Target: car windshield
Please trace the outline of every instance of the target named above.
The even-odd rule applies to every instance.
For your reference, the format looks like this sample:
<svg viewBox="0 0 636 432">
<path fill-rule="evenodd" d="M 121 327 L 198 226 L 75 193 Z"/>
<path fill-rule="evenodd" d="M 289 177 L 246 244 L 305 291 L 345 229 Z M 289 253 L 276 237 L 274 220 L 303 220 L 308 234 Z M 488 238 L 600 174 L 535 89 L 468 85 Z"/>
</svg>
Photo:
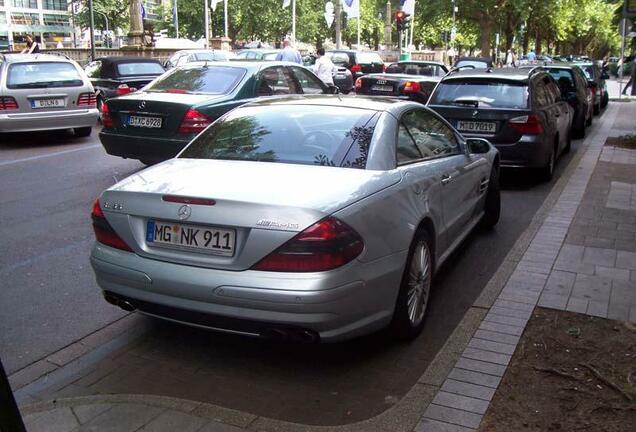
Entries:
<svg viewBox="0 0 636 432">
<path fill-rule="evenodd" d="M 333 166 L 364 169 L 373 132 L 372 120 L 376 113 L 370 110 L 331 106 L 295 105 L 284 106 L 248 106 L 236 109 L 214 124 L 196 138 L 178 157 L 182 158 L 253 161 Z"/>
<path fill-rule="evenodd" d="M 164 73 L 164 69 L 159 63 L 151 62 L 128 62 L 126 63 L 121 63 L 117 64 L 118 74 L 122 76 L 147 75 L 159 75 Z"/>
<path fill-rule="evenodd" d="M 483 61 L 469 60 L 459 60 L 455 66 L 456 67 L 461 67 L 472 66 L 477 69 L 487 69 L 489 65 L 488 64 L 488 63 Z"/>
<path fill-rule="evenodd" d="M 246 73 L 246 69 L 242 68 L 226 66 L 199 66 L 197 67 L 187 67 L 176 69 L 159 78 L 146 88 L 145 91 L 150 92 L 184 93 L 193 94 L 227 94 L 237 85 Z"/>
<path fill-rule="evenodd" d="M 33 62 L 31 63 L 18 63 L 10 65 L 7 78 L 7 87 L 11 89 L 32 88 L 71 87 L 82 86 L 84 83 L 76 68 L 72 63 L 64 62 Z"/>
<path fill-rule="evenodd" d="M 360 52 L 356 54 L 356 59 L 357 63 L 361 64 L 382 63 L 383 63 L 383 61 L 380 56 L 376 53 L 372 52 Z"/>
<path fill-rule="evenodd" d="M 218 51 L 214 51 L 212 52 L 203 52 L 195 53 L 194 56 L 196 61 L 225 61 L 231 58 L 235 58 L 237 56 L 233 53 Z"/>
<path fill-rule="evenodd" d="M 386 69 L 386 73 L 394 73 L 414 75 L 427 76 L 442 76 L 445 74 L 443 69 L 438 65 L 433 64 L 411 63 L 399 62 L 401 63 L 393 63 L 389 65 Z"/>
<path fill-rule="evenodd" d="M 444 81 L 439 85 L 431 98 L 430 104 L 437 105 L 451 105 L 460 106 L 467 105 L 481 107 L 496 108 L 519 109 L 528 108 L 528 93 L 526 84 L 509 81 L 502 81 L 479 79 L 453 79 Z"/>
</svg>

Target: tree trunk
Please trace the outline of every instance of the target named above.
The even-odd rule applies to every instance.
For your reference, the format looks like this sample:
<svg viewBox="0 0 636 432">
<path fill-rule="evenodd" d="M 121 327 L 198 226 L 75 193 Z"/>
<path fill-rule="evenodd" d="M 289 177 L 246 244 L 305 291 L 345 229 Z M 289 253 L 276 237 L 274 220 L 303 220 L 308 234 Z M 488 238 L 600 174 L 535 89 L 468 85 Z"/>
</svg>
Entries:
<svg viewBox="0 0 636 432">
<path fill-rule="evenodd" d="M 480 41 L 481 57 L 490 57 L 491 53 L 491 40 L 494 23 L 491 17 L 483 15 L 482 14 L 481 27 Z"/>
<path fill-rule="evenodd" d="M 543 43 L 542 35 L 540 31 L 538 31 L 536 32 L 535 43 L 535 52 L 538 56 L 539 55 L 542 53 L 542 41 Z"/>
</svg>

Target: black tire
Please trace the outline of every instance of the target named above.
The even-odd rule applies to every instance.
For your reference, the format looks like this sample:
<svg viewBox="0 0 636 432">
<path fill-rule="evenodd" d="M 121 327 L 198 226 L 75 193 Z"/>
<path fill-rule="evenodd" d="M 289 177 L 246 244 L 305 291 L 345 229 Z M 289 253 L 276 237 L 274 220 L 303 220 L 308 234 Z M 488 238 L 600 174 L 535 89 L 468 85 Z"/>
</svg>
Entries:
<svg viewBox="0 0 636 432">
<path fill-rule="evenodd" d="M 594 105 L 593 110 L 593 115 L 600 115 L 601 111 L 601 100 L 599 100 L 599 103 Z"/>
<path fill-rule="evenodd" d="M 556 164 L 557 155 L 556 154 L 556 145 L 552 151 L 548 162 L 546 166 L 540 169 L 540 177 L 542 181 L 547 182 L 551 181 L 553 177 L 554 173 L 554 169 Z"/>
<path fill-rule="evenodd" d="M 497 167 L 493 167 L 490 176 L 484 204 L 484 214 L 481 221 L 482 228 L 491 229 L 497 224 L 500 217 L 501 204 L 499 180 L 498 170 Z"/>
<path fill-rule="evenodd" d="M 426 315 L 426 310 L 430 294 L 433 269 L 431 242 L 427 231 L 423 229 L 419 229 L 416 233 L 412 242 L 407 259 L 397 299 L 392 322 L 390 328 L 393 335 L 398 339 L 410 341 L 417 337 L 421 332 L 424 326 Z M 409 291 L 413 281 L 411 278 L 412 274 L 411 269 L 418 266 L 413 260 L 420 260 L 419 255 L 420 246 L 424 247 L 427 252 L 428 273 L 422 280 L 422 296 L 418 299 L 423 303 L 416 312 L 419 319 L 415 320 L 411 320 L 409 312 Z"/>
<path fill-rule="evenodd" d="M 573 124 L 573 128 L 572 133 L 573 137 L 577 139 L 581 139 L 585 138 L 586 132 L 586 121 L 584 117 L 582 117 L 581 121 L 575 127 Z"/>
<path fill-rule="evenodd" d="M 92 127 L 85 127 L 81 128 L 74 128 L 74 133 L 76 137 L 86 137 L 90 136 L 92 131 Z"/>
<path fill-rule="evenodd" d="M 606 90 L 603 96 L 602 103 L 602 108 L 606 108 L 609 102 L 609 97 L 607 92 Z"/>
</svg>

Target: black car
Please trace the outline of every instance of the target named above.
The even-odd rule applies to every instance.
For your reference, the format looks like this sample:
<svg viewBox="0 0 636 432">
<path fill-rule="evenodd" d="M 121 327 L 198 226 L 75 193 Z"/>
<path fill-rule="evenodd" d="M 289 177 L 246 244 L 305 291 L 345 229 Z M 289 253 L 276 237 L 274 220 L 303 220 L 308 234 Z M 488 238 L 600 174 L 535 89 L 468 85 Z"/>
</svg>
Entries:
<svg viewBox="0 0 636 432">
<path fill-rule="evenodd" d="M 332 50 L 326 52 L 326 55 L 330 57 L 333 63 L 337 66 L 342 66 L 348 69 L 351 72 L 354 83 L 357 78 L 365 74 L 384 72 L 385 65 L 383 60 L 377 52 L 370 52 L 350 50 Z"/>
<path fill-rule="evenodd" d="M 587 80 L 582 69 L 577 66 L 562 64 L 552 64 L 544 68 L 557 81 L 562 95 L 568 102 L 574 110 L 574 115 L 572 128 L 573 138 L 584 138 L 587 126 L 592 125 L 593 109 L 593 95 Z"/>
<path fill-rule="evenodd" d="M 336 70 L 332 72 L 332 77 L 335 86 L 339 88 L 340 92 L 346 94 L 350 93 L 354 87 L 354 83 L 351 72 L 343 66 L 336 65 Z M 310 54 L 303 57 L 303 65 L 313 70 L 316 61 L 316 57 Z"/>
<path fill-rule="evenodd" d="M 417 61 L 404 61 L 393 63 L 386 67 L 385 73 L 364 75 L 356 80 L 355 86 L 357 94 L 374 95 L 406 96 L 413 100 L 425 104 L 434 88 L 440 80 L 448 71 L 445 65 L 437 62 Z"/>
<path fill-rule="evenodd" d="M 103 102 L 110 98 L 127 94 L 136 90 L 144 86 L 165 72 L 164 68 L 158 59 L 130 56 L 132 57 L 107 57 L 99 58 L 87 64 L 84 69 L 90 80 L 95 90 L 97 99 L 97 107 L 101 110 Z"/>
<path fill-rule="evenodd" d="M 465 68 L 484 69 L 493 68 L 493 62 L 491 58 L 483 57 L 458 57 L 452 68 Z"/>
<path fill-rule="evenodd" d="M 465 136 L 486 138 L 497 147 L 500 153 L 502 167 L 526 168 L 538 168 L 545 180 L 551 179 L 558 156 L 563 152 L 569 151 L 571 142 L 570 133 L 573 110 L 562 97 L 557 84 L 551 75 L 539 68 L 531 69 L 504 68 L 495 70 L 462 70 L 448 75 L 442 79 L 429 100 L 429 107 L 441 114 Z"/>
<path fill-rule="evenodd" d="M 125 158 L 138 159 L 146 164 L 152 164 L 173 157 L 200 132 L 221 116 L 236 107 L 260 97 L 296 94 L 331 94 L 337 92 L 335 86 L 327 86 L 309 70 L 295 63 L 277 62 L 232 61 L 220 62 L 189 63 L 169 71 L 142 90 L 131 94 L 111 99 L 104 103 L 102 111 L 102 132 L 98 135 L 107 153 Z"/>
<path fill-rule="evenodd" d="M 593 109 L 595 115 L 599 115 L 603 109 L 608 105 L 609 99 L 607 89 L 606 80 L 609 79 L 609 74 L 596 64 L 592 62 L 587 62 L 585 63 L 576 63 L 583 71 L 588 81 L 588 84 L 592 92 L 594 102 Z"/>
</svg>

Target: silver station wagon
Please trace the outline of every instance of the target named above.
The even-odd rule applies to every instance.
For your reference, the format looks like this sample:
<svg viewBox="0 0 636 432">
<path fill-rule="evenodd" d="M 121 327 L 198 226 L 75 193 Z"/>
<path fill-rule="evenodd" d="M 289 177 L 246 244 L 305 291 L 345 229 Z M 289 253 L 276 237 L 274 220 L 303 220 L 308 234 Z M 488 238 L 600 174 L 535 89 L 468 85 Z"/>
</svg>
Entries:
<svg viewBox="0 0 636 432">
<path fill-rule="evenodd" d="M 465 139 L 441 117 L 421 104 L 399 99 L 315 95 L 260 100 L 232 110 L 199 134 L 177 157 L 137 173 L 104 191 L 95 202 L 91 213 L 97 242 L 91 252 L 91 264 L 107 301 L 120 307 L 178 322 L 244 335 L 311 342 L 344 340 L 389 326 L 399 338 L 414 338 L 422 329 L 434 272 L 477 224 L 493 226 L 499 219 L 498 151 L 482 138 Z"/>
<path fill-rule="evenodd" d="M 35 54 L 0 54 L 0 132 L 21 132 L 66 129 L 73 129 L 76 136 L 88 136 L 96 123 L 99 113 L 97 109 L 94 90 L 83 70 L 73 61 L 59 55 Z"/>
</svg>

